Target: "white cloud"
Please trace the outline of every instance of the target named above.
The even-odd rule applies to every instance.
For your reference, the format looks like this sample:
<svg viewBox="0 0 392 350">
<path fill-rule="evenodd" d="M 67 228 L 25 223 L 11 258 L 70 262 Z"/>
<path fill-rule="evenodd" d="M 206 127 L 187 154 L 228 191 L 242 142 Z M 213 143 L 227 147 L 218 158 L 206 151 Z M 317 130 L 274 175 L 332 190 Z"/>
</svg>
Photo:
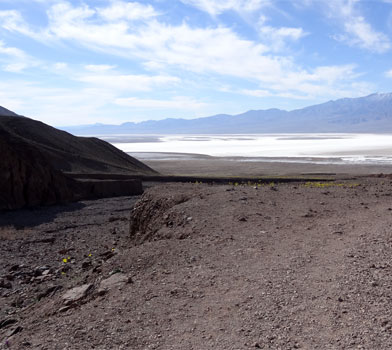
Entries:
<svg viewBox="0 0 392 350">
<path fill-rule="evenodd" d="M 253 90 L 249 89 L 243 89 L 238 92 L 241 93 L 245 95 L 256 97 L 261 97 L 259 98 L 266 97 L 272 96 L 271 92 L 267 90 L 263 90 L 257 89 Z"/>
<path fill-rule="evenodd" d="M 339 19 L 344 30 L 344 34 L 334 36 L 334 39 L 345 42 L 352 46 L 356 46 L 368 50 L 379 53 L 383 53 L 387 51 L 391 48 L 391 43 L 388 37 L 384 33 L 378 32 L 372 28 L 371 24 L 366 21 L 365 17 L 360 14 L 355 5 L 360 1 L 357 0 L 332 0 L 327 3 L 330 9 L 330 16 Z"/>
<path fill-rule="evenodd" d="M 206 111 L 213 105 L 185 96 L 179 96 L 159 99 L 134 97 L 119 97 L 118 91 L 113 91 L 109 88 L 95 87 L 80 87 L 58 88 L 34 82 L 23 82 L 19 80 L 0 81 L 0 97 L 1 105 L 18 113 L 32 118 L 36 118 L 48 124 L 57 126 L 76 125 L 83 123 L 92 124 L 97 122 L 110 124 L 128 121 L 141 121 L 147 119 L 162 119 L 169 115 L 181 117 L 195 117 L 197 113 L 206 115 Z"/>
<path fill-rule="evenodd" d="M 307 35 L 302 28 L 281 27 L 277 28 L 269 26 L 263 25 L 259 28 L 260 37 L 264 42 L 269 44 L 269 47 L 275 51 L 279 51 L 285 48 L 286 42 L 288 40 L 293 41 L 297 41 L 301 38 Z"/>
<path fill-rule="evenodd" d="M 385 73 L 388 78 L 392 78 L 392 69 L 390 70 Z"/>
<path fill-rule="evenodd" d="M 56 71 L 61 71 L 59 72 L 66 70 L 68 68 L 68 64 L 64 62 L 58 62 L 53 65 L 53 66 Z"/>
<path fill-rule="evenodd" d="M 160 22 L 158 17 L 150 18 L 135 24 L 133 20 L 124 18 L 114 23 L 106 13 L 117 6 L 126 6 L 124 2 L 114 1 L 107 7 L 93 8 L 87 5 L 74 6 L 64 0 L 50 7 L 48 14 L 48 27 L 31 35 L 31 30 L 23 31 L 27 36 L 49 38 L 51 42 L 68 42 L 101 52 L 109 53 L 137 61 L 150 70 L 160 72 L 155 75 L 129 75 L 110 73 L 111 65 L 90 65 L 85 67 L 91 74 L 80 74 L 74 78 L 81 82 L 114 89 L 148 91 L 154 87 L 180 83 L 180 79 L 164 72 L 175 70 L 179 76 L 195 73 L 207 80 L 218 75 L 222 77 L 237 78 L 259 86 L 258 90 L 265 90 L 274 95 L 283 94 L 318 96 L 330 96 L 335 91 L 346 91 L 348 87 L 358 76 L 354 73 L 355 67 L 351 65 L 318 67 L 313 69 L 307 69 L 296 63 L 292 57 L 275 54 L 289 40 L 298 40 L 306 34 L 301 28 L 282 27 L 278 28 L 267 26 L 261 21 L 261 33 L 270 39 L 262 43 L 243 38 L 232 29 L 222 26 L 203 28 L 192 27 L 186 23 L 179 25 L 171 25 Z M 245 2 L 244 0 L 220 1 L 201 1 L 185 0 L 196 5 L 210 6 L 215 13 L 229 9 L 239 9 L 242 5 L 249 9 L 259 8 L 268 2 L 264 1 Z M 149 6 L 145 6 L 146 15 L 152 13 Z M 348 16 L 351 10 L 344 9 L 343 13 Z M 19 22 L 22 16 L 15 15 Z M 25 23 L 20 28 L 29 28 Z M 332 0 L 335 5 L 338 0 Z"/>
<path fill-rule="evenodd" d="M 159 15 L 151 5 L 143 5 L 139 3 L 135 2 L 113 1 L 110 7 L 105 8 L 99 12 L 100 16 L 107 20 L 113 21 L 122 19 L 133 20 L 148 19 Z"/>
<path fill-rule="evenodd" d="M 0 52 L 1 54 L 5 54 L 9 56 L 11 56 L 18 59 L 25 59 L 27 56 L 24 51 L 21 50 L 17 48 L 11 47 L 7 47 L 3 41 L 1 39 L 0 41 Z"/>
<path fill-rule="evenodd" d="M 117 66 L 111 65 L 94 65 L 90 64 L 85 66 L 85 69 L 92 72 L 106 72 L 114 69 Z"/>
<path fill-rule="evenodd" d="M 135 108 L 150 109 L 172 109 L 189 110 L 200 109 L 205 107 L 209 104 L 203 102 L 197 101 L 188 97 L 184 97 L 178 96 L 168 100 L 146 99 L 142 99 L 133 97 L 125 98 L 119 98 L 115 100 L 115 103 L 119 105 L 124 106 Z"/>
<path fill-rule="evenodd" d="M 36 82 L 25 82 L 14 79 L 0 82 L 0 95 L 1 105 L 18 113 L 32 118 L 40 120 L 51 125 L 63 126 L 66 125 L 75 125 L 83 123 L 113 123 L 113 117 L 117 117 L 119 122 L 124 115 L 124 108 L 121 110 L 116 110 L 114 102 L 118 95 L 110 89 L 72 86 L 59 88 Z M 129 120 L 132 116 L 129 111 L 125 114 L 128 118 L 122 120 Z"/>
<path fill-rule="evenodd" d="M 180 0 L 184 3 L 195 7 L 214 16 L 218 15 L 226 11 L 231 10 L 239 12 L 252 12 L 261 9 L 261 8 L 271 4 L 271 0 Z"/>
<path fill-rule="evenodd" d="M 354 97 L 366 95 L 374 91 L 374 87 L 370 84 L 362 82 L 358 82 L 354 79 L 359 77 L 359 74 L 355 73 L 355 65 L 347 65 L 345 66 L 329 66 L 319 67 L 309 72 L 305 71 L 293 73 L 289 73 L 286 77 L 279 82 L 271 83 L 267 89 L 243 89 L 235 92 L 250 96 L 259 97 L 281 97 L 293 99 L 303 100 L 311 98 L 316 99 L 323 99 L 345 97 Z"/>
<path fill-rule="evenodd" d="M 2 68 L 6 71 L 15 73 L 20 72 L 26 68 L 36 64 L 24 51 L 14 47 L 10 47 L 6 46 L 4 42 L 0 39 L 0 62 L 3 62 L 4 64 Z"/>
<path fill-rule="evenodd" d="M 160 75 L 156 76 L 140 75 L 124 75 L 116 73 L 110 74 L 89 74 L 81 75 L 75 79 L 82 82 L 90 84 L 93 86 L 98 86 L 115 91 L 119 90 L 136 91 L 149 91 L 156 87 L 161 86 L 166 86 L 176 84 L 182 81 L 176 77 Z"/>
<path fill-rule="evenodd" d="M 9 31 L 13 32 L 17 32 L 22 34 L 33 38 L 39 40 L 39 35 L 32 31 L 24 20 L 22 16 L 18 11 L 14 10 L 4 10 L 0 12 L 0 23 L 3 28 Z"/>
</svg>

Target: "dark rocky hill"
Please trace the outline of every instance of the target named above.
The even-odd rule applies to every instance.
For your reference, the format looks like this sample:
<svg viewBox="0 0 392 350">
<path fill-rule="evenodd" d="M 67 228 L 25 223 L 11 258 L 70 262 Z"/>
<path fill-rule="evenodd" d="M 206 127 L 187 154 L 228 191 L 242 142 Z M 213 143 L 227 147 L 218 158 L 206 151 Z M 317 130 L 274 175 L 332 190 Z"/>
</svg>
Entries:
<svg viewBox="0 0 392 350">
<path fill-rule="evenodd" d="M 0 112 L 9 114 L 0 116 L 0 153 L 2 158 L 0 164 L 0 210 L 45 205 L 76 200 L 83 198 L 90 198 L 120 195 L 129 195 L 136 191 L 140 193 L 141 185 L 128 180 L 129 181 L 105 182 L 77 181 L 68 176 L 80 173 L 88 174 L 139 175 L 157 174 L 152 169 L 102 140 L 94 138 L 80 138 L 51 127 L 45 124 L 28 118 L 22 117 L 3 109 Z"/>
<path fill-rule="evenodd" d="M 25 144 L 26 148 L 35 147 L 42 155 L 45 160 L 55 169 L 67 173 L 100 173 L 142 175 L 154 174 L 156 172 L 141 162 L 123 152 L 106 142 L 97 138 L 87 137 L 77 137 L 63 131 L 56 129 L 41 122 L 24 117 L 18 116 L 0 116 L 0 128 L 4 133 L 9 135 L 18 140 L 21 144 Z"/>
</svg>

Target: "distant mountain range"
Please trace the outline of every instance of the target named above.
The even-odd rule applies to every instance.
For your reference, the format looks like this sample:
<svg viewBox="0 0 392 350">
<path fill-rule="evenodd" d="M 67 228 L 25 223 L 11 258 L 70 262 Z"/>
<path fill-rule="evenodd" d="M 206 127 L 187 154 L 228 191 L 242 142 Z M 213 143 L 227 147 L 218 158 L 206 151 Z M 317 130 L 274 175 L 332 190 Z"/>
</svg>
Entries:
<svg viewBox="0 0 392 350">
<path fill-rule="evenodd" d="M 358 98 L 345 98 L 291 111 L 277 109 L 259 110 L 253 110 L 237 115 L 231 115 L 223 114 L 207 117 L 188 120 L 171 118 L 158 121 L 146 121 L 138 123 L 128 122 L 118 125 L 112 125 L 98 124 L 81 126 L 63 127 L 61 129 L 77 135 L 138 134 L 228 134 L 251 133 L 314 133 L 319 132 L 344 133 L 348 132 L 367 133 L 392 133 L 392 93 L 377 93 Z"/>
</svg>

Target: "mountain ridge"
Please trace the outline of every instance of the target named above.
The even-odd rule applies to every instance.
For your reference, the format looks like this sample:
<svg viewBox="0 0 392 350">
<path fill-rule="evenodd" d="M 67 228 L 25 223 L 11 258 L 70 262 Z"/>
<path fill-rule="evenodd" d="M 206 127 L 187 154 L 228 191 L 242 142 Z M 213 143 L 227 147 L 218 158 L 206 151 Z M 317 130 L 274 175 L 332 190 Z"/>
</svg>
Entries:
<svg viewBox="0 0 392 350">
<path fill-rule="evenodd" d="M 365 132 L 384 133 L 392 132 L 392 93 L 376 93 L 357 98 L 344 98 L 336 100 L 331 100 L 323 103 L 289 111 L 276 108 L 272 108 L 264 110 L 251 110 L 236 115 L 222 114 L 193 119 L 169 118 L 157 121 L 149 120 L 137 123 L 131 122 L 126 122 L 120 125 L 98 124 L 83 126 L 77 126 L 61 127 L 60 129 L 79 135 L 124 134 L 179 134 L 183 133 L 190 134 L 258 133 L 286 133 L 291 132 L 296 133 L 305 132 L 356 132 L 361 133 Z"/>
</svg>

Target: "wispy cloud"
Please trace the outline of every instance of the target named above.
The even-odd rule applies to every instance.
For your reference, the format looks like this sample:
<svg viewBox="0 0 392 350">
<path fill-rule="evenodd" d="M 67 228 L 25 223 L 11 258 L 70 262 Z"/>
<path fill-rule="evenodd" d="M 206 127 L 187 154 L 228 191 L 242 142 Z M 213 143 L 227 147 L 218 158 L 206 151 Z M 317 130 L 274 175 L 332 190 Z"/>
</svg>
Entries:
<svg viewBox="0 0 392 350">
<path fill-rule="evenodd" d="M 267 85 L 269 90 L 284 92 L 295 90 L 314 95 L 316 91 L 324 91 L 334 82 L 352 78 L 352 74 L 343 74 L 337 79 L 333 80 L 330 74 L 320 74 L 326 67 L 309 71 L 294 62 L 293 58 L 273 54 L 286 39 L 297 40 L 306 35 L 302 29 L 298 28 L 261 26 L 261 34 L 270 39 L 267 43 L 261 43 L 242 38 L 230 28 L 219 26 L 211 28 L 193 28 L 185 23 L 177 26 L 165 24 L 155 19 L 146 21 L 137 26 L 133 26 L 133 21 L 112 22 L 107 19 L 97 23 L 96 18 L 118 6 L 119 2 L 112 2 L 111 7 L 93 8 L 86 5 L 75 7 L 65 1 L 51 7 L 48 12 L 49 26 L 44 30 L 57 40 L 67 40 L 94 49 L 121 55 L 124 57 L 141 59 L 149 68 L 168 69 L 172 67 L 188 72 L 203 74 L 215 74 L 245 79 Z M 82 81 L 96 84 L 138 86 L 143 90 L 147 90 L 151 84 L 178 82 L 178 78 L 164 76 L 150 77 L 130 75 L 102 76 L 81 76 Z M 242 1 L 232 1 L 227 6 L 225 1 L 215 3 L 223 8 L 240 6 Z M 144 6 L 144 11 L 149 14 L 153 13 L 149 6 Z M 252 8 L 260 6 L 265 2 L 254 2 Z M 347 73 L 347 66 L 340 68 Z M 331 70 L 337 70 L 334 65 Z"/>
<path fill-rule="evenodd" d="M 146 109 L 172 109 L 191 110 L 200 109 L 205 107 L 209 104 L 187 97 L 178 96 L 168 100 L 146 99 L 142 99 L 133 97 L 125 98 L 119 98 L 115 100 L 116 104 L 129 107 Z"/>
<path fill-rule="evenodd" d="M 360 12 L 356 5 L 360 2 L 357 0 L 332 0 L 327 2 L 330 9 L 330 16 L 338 18 L 345 33 L 333 36 L 335 39 L 346 43 L 352 46 L 356 46 L 367 50 L 379 53 L 383 53 L 387 51 L 391 48 L 391 43 L 387 35 L 381 32 L 376 31 Z"/>
<path fill-rule="evenodd" d="M 392 78 L 392 69 L 390 70 L 385 73 L 386 77 L 391 78 Z"/>
<path fill-rule="evenodd" d="M 118 0 L 112 1 L 111 6 L 104 9 L 100 12 L 100 16 L 106 19 L 111 21 L 115 21 L 123 19 L 130 20 L 135 20 L 148 19 L 157 16 L 158 12 L 150 5 L 143 5 L 137 2 L 126 2 Z"/>
<path fill-rule="evenodd" d="M 89 64 L 91 65 L 86 65 L 85 68 L 88 71 L 95 72 L 99 72 L 99 73 L 111 71 L 117 67 L 113 65 L 102 65 Z"/>
<path fill-rule="evenodd" d="M 0 12 L 0 23 L 3 28 L 9 31 L 13 32 L 17 32 L 22 34 L 33 38 L 38 40 L 40 37 L 40 35 L 30 29 L 28 25 L 19 12 L 15 10 L 4 10 Z"/>
<path fill-rule="evenodd" d="M 118 91 L 122 90 L 129 91 L 149 91 L 160 86 L 168 86 L 180 83 L 180 79 L 172 76 L 158 75 L 153 76 L 145 75 L 128 75 L 112 72 L 105 73 L 105 71 L 93 71 L 94 74 L 82 74 L 75 78 L 78 81 L 90 84 L 92 86 L 100 86 L 113 91 Z"/>
<path fill-rule="evenodd" d="M 160 71 L 174 67 L 183 71 L 201 74 L 215 74 L 245 79 L 266 86 L 271 93 L 296 91 L 302 94 L 307 93 L 313 96 L 319 91 L 323 93 L 343 80 L 351 80 L 353 68 L 345 66 L 320 67 L 316 69 L 308 70 L 295 63 L 289 56 L 280 56 L 273 53 L 284 45 L 285 40 L 298 40 L 306 34 L 302 29 L 285 27 L 276 28 L 262 24 L 260 28 L 260 35 L 269 39 L 262 43 L 242 38 L 230 28 L 220 26 L 209 28 L 193 28 L 185 23 L 176 26 L 163 23 L 154 18 L 135 26 L 133 20 L 111 22 L 111 18 L 117 17 L 121 11 L 117 9 L 127 6 L 137 9 L 137 14 L 132 17 L 141 18 L 155 16 L 156 12 L 150 6 L 138 5 L 116 1 L 111 3 L 109 7 L 92 8 L 86 5 L 74 6 L 67 2 L 63 1 L 50 7 L 48 14 L 49 25 L 43 30 L 54 40 L 65 40 L 97 50 L 118 54 L 124 57 L 141 59 L 150 69 L 158 68 Z M 79 77 L 80 81 L 111 86 L 117 85 L 146 91 L 153 85 L 179 82 L 178 78 L 161 75 L 153 77 L 130 75 L 87 75 Z M 245 3 L 241 0 L 234 0 L 229 2 L 195 1 L 194 6 L 211 6 L 217 11 L 232 8 L 239 8 Z M 265 1 L 246 2 L 249 9 L 255 9 L 265 5 Z M 343 11 L 347 16 L 351 13 L 349 7 Z M 18 14 L 13 15 L 20 22 L 22 17 Z M 23 34 L 30 35 L 30 31 L 23 30 Z M 336 71 L 340 72 L 338 75 L 330 74 Z M 96 17 L 103 19 L 98 23 Z M 24 23 L 21 28 L 29 27 Z M 39 36 L 35 32 L 32 37 Z M 11 30 L 18 30 L 14 26 Z M 322 73 L 328 70 L 328 74 Z"/>
<path fill-rule="evenodd" d="M 110 91 L 99 89 L 93 89 L 87 88 L 83 89 L 65 88 L 56 88 L 35 82 L 25 82 L 17 80 L 5 80 L 0 83 L 0 94 L 1 102 L 9 108 L 20 114 L 39 119 L 53 125 L 70 125 L 80 123 L 80 119 L 92 124 L 97 121 L 109 122 L 111 115 L 107 113 L 105 107 L 113 101 L 115 97 Z"/>
<path fill-rule="evenodd" d="M 264 7 L 272 4 L 271 0 L 180 0 L 186 4 L 191 5 L 213 16 L 216 16 L 226 11 L 232 10 L 238 12 L 251 12 L 259 10 Z"/>
<path fill-rule="evenodd" d="M 17 73 L 29 67 L 33 66 L 38 63 L 28 55 L 22 50 L 18 48 L 6 46 L 6 44 L 0 39 L 0 60 L 3 64 L 2 68 L 4 71 Z"/>
<path fill-rule="evenodd" d="M 261 25 L 259 29 L 260 39 L 265 43 L 274 51 L 280 51 L 286 48 L 287 41 L 297 41 L 308 34 L 301 28 L 283 27 L 278 27 L 278 28 L 266 25 Z"/>
</svg>

